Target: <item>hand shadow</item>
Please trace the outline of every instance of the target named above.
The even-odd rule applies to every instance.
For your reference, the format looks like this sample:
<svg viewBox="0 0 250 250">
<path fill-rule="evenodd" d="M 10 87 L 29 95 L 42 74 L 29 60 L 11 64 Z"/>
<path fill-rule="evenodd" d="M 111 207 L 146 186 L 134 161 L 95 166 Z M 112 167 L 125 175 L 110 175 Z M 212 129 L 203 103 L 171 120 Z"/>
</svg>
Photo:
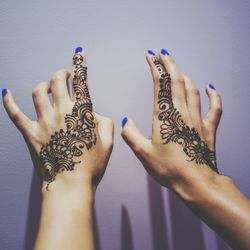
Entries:
<svg viewBox="0 0 250 250">
<path fill-rule="evenodd" d="M 163 197 L 162 190 L 161 186 L 157 183 L 148 175 L 148 186 L 149 202 L 151 225 L 153 244 L 153 249 L 158 250 L 168 250 L 169 246 L 167 236 L 166 215 L 165 217 L 164 202 Z"/>
<path fill-rule="evenodd" d="M 134 250 L 133 241 L 133 237 L 131 228 L 131 224 L 127 209 L 123 204 L 122 207 L 122 217 L 121 234 L 121 250 Z"/>
<path fill-rule="evenodd" d="M 26 224 L 26 228 L 24 244 L 23 250 L 33 250 L 39 225 L 41 210 L 41 182 L 35 171 L 33 171 L 31 185 L 30 190 L 29 201 L 27 219 Z"/>
<path fill-rule="evenodd" d="M 94 224 L 94 236 L 95 246 L 95 250 L 101 250 L 100 243 L 99 233 L 98 226 L 97 218 L 96 213 L 96 209 L 94 209 L 93 216 L 94 220 L 93 218 Z"/>
<path fill-rule="evenodd" d="M 202 226 L 200 219 L 181 201 L 179 197 L 178 197 L 171 191 L 169 191 L 169 198 L 171 217 L 172 230 L 173 244 L 173 249 L 178 250 L 192 250 L 197 249 L 201 250 L 206 249 L 203 237 Z"/>
<path fill-rule="evenodd" d="M 218 250 L 228 250 L 232 248 L 229 248 L 229 247 L 222 238 L 219 237 L 221 236 L 216 235 L 217 249 Z"/>
</svg>

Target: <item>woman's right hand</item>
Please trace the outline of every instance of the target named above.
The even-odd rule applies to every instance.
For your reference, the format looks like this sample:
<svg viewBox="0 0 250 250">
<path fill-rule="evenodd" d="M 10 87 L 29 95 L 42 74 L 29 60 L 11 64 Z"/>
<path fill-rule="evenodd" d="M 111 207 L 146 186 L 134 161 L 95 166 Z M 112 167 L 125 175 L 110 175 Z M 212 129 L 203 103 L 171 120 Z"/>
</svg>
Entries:
<svg viewBox="0 0 250 250">
<path fill-rule="evenodd" d="M 37 121 L 30 120 L 19 108 L 15 102 L 10 90 L 3 90 L 3 104 L 11 119 L 23 135 L 30 150 L 34 165 L 43 180 L 43 190 L 47 191 L 50 184 L 52 190 L 60 187 L 84 189 L 88 189 L 89 193 L 93 194 L 96 188 L 103 176 L 112 150 L 114 129 L 112 120 L 94 113 L 88 87 L 86 60 L 86 54 L 79 46 L 73 56 L 73 67 L 72 72 L 65 70 L 60 70 L 53 74 L 51 80 L 39 83 L 33 91 L 32 95 L 37 115 Z M 51 92 L 52 102 L 48 97 Z"/>
</svg>

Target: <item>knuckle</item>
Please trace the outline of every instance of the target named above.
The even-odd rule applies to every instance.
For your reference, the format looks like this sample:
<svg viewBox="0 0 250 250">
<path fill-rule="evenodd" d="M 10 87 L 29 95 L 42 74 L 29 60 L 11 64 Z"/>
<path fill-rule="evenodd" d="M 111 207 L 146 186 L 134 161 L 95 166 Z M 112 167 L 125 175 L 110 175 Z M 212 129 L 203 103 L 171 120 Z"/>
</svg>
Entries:
<svg viewBox="0 0 250 250">
<path fill-rule="evenodd" d="M 216 119 L 212 120 L 209 122 L 209 130 L 212 131 L 216 130 L 216 129 L 218 125 L 218 120 Z M 209 137 L 208 138 L 209 140 Z"/>
<path fill-rule="evenodd" d="M 200 96 L 200 92 L 198 88 L 193 87 L 189 89 L 189 92 L 194 95 L 196 96 Z"/>
<path fill-rule="evenodd" d="M 221 99 L 221 97 L 220 92 L 219 94 L 216 90 L 215 94 L 216 92 L 216 97 L 220 99 Z"/>
<path fill-rule="evenodd" d="M 175 64 L 175 61 L 174 60 L 171 56 L 167 58 L 169 63 L 174 64 Z"/>
<path fill-rule="evenodd" d="M 217 92 L 215 90 L 214 96 L 215 94 L 215 98 L 220 99 L 221 99 L 221 95 Z"/>
<path fill-rule="evenodd" d="M 213 108 L 215 112 L 221 114 L 222 112 L 222 107 L 219 105 L 218 105 Z"/>
<path fill-rule="evenodd" d="M 31 144 L 38 145 L 43 145 L 44 143 L 44 141 L 41 137 L 34 133 L 30 133 L 29 136 L 29 140 L 33 143 Z"/>
<path fill-rule="evenodd" d="M 175 79 L 176 81 L 177 82 L 181 84 L 185 84 L 185 80 L 183 76 L 180 74 L 178 74 Z"/>
<path fill-rule="evenodd" d="M 20 112 L 18 111 L 14 111 L 11 115 L 12 119 L 16 122 L 19 123 L 21 119 Z"/>
<path fill-rule="evenodd" d="M 32 94 L 33 99 L 34 98 L 38 96 L 42 93 L 43 89 L 41 85 L 42 84 L 39 84 L 33 89 Z"/>
<path fill-rule="evenodd" d="M 41 88 L 41 89 L 45 88 L 48 83 L 49 82 L 43 81 L 41 82 L 39 82 L 36 86 L 35 88 Z"/>
<path fill-rule="evenodd" d="M 61 69 L 57 71 L 52 75 L 51 81 L 52 83 L 56 83 L 56 82 L 60 81 L 65 78 L 66 74 L 67 76 L 68 74 L 67 70 L 63 69 Z"/>
<path fill-rule="evenodd" d="M 155 82 L 159 83 L 157 82 L 159 82 L 161 77 L 159 72 L 155 72 L 154 77 Z"/>
<path fill-rule="evenodd" d="M 63 123 L 64 119 L 66 114 L 65 115 L 65 111 L 64 111 L 60 108 L 58 108 L 58 109 L 55 116 L 57 121 Z"/>
<path fill-rule="evenodd" d="M 137 144 L 134 145 L 133 149 L 135 153 L 140 155 L 144 153 L 144 149 L 141 145 L 137 143 Z"/>
<path fill-rule="evenodd" d="M 55 74 L 62 75 L 63 76 L 68 75 L 68 71 L 65 69 L 60 69 L 54 73 L 57 73 Z"/>
<path fill-rule="evenodd" d="M 139 156 L 144 159 L 147 159 L 151 157 L 151 153 L 149 147 L 148 149 L 148 145 L 141 143 L 135 143 L 132 148 L 133 148 L 134 153 L 138 156 Z"/>
</svg>

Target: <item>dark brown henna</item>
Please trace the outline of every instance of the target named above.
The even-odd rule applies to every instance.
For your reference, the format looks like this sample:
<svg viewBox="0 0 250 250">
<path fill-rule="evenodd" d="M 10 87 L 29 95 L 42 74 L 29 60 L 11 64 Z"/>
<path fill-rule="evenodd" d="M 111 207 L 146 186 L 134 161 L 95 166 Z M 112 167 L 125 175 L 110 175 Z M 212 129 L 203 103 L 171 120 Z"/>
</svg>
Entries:
<svg viewBox="0 0 250 250">
<path fill-rule="evenodd" d="M 177 143 L 182 146 L 184 153 L 189 157 L 188 161 L 194 161 L 198 164 L 202 164 L 207 165 L 213 170 L 219 173 L 217 167 L 215 151 L 210 150 L 205 142 L 200 137 L 197 131 L 193 128 L 191 128 L 185 124 L 179 112 L 174 106 L 172 99 L 171 86 L 171 79 L 170 75 L 156 56 L 153 59 L 158 71 L 160 75 L 160 89 L 158 95 L 158 103 L 160 112 L 158 118 L 161 122 L 160 129 L 161 137 L 163 140 L 164 144 L 171 142 Z"/>
<path fill-rule="evenodd" d="M 96 125 L 94 121 L 94 117 L 92 111 L 92 104 L 89 93 L 87 83 L 87 67 L 81 66 L 84 59 L 81 54 L 75 54 L 73 57 L 73 64 L 75 67 L 73 81 L 73 89 L 76 97 L 76 101 L 71 114 L 67 114 L 65 117 L 66 129 L 66 133 L 62 128 L 59 132 L 55 132 L 51 137 L 51 140 L 46 144 L 42 146 L 40 153 L 40 158 L 42 165 L 42 170 L 44 181 L 48 182 L 47 186 L 47 190 L 50 183 L 55 180 L 57 174 L 66 170 L 70 171 L 74 170 L 75 164 L 80 163 L 80 161 L 76 161 L 76 158 L 82 156 L 85 148 L 88 150 L 92 148 L 92 146 L 96 144 L 96 138 L 95 129 Z"/>
</svg>

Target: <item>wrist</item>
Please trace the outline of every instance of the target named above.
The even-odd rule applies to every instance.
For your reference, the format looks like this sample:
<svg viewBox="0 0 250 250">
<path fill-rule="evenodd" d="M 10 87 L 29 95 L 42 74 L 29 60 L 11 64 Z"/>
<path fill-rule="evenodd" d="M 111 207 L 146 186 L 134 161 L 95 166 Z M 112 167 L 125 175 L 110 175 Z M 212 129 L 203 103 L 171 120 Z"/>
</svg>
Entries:
<svg viewBox="0 0 250 250">
<path fill-rule="evenodd" d="M 95 191 L 96 189 L 95 185 L 93 185 L 92 175 L 87 172 L 83 172 L 78 170 L 80 169 L 76 169 L 73 171 L 65 172 L 61 173 L 56 176 L 55 180 L 50 183 L 43 181 L 41 190 L 42 196 L 46 196 L 50 194 L 57 194 L 57 195 L 61 194 L 66 195 L 70 193 L 77 193 L 81 194 L 81 193 L 90 198 L 95 195 Z"/>
<path fill-rule="evenodd" d="M 218 174 L 206 166 L 200 167 L 192 167 L 175 182 L 173 184 L 170 189 L 177 194 L 184 201 L 189 204 L 199 204 L 203 202 L 210 197 L 215 196 L 215 193 L 217 193 L 226 186 L 229 182 L 232 183 L 232 181 L 229 177 Z"/>
<path fill-rule="evenodd" d="M 76 210 L 81 209 L 86 206 L 91 207 L 93 206 L 95 198 L 95 189 L 90 182 L 77 183 L 67 184 L 59 180 L 51 183 L 48 190 L 46 188 L 46 183 L 43 187 L 41 191 L 42 205 L 47 208 L 52 208 L 61 207 L 65 207 L 69 209 Z"/>
<path fill-rule="evenodd" d="M 38 236 L 39 241 L 36 245 L 43 245 L 42 249 L 52 248 L 55 249 L 80 249 L 84 244 L 91 247 L 92 241 L 92 225 L 93 217 L 94 193 L 91 185 L 72 185 L 73 187 L 66 185 L 61 186 L 57 183 L 52 189 L 52 185 L 49 190 L 42 190 L 41 216 Z M 87 248 L 92 250 L 92 247 Z"/>
</svg>

